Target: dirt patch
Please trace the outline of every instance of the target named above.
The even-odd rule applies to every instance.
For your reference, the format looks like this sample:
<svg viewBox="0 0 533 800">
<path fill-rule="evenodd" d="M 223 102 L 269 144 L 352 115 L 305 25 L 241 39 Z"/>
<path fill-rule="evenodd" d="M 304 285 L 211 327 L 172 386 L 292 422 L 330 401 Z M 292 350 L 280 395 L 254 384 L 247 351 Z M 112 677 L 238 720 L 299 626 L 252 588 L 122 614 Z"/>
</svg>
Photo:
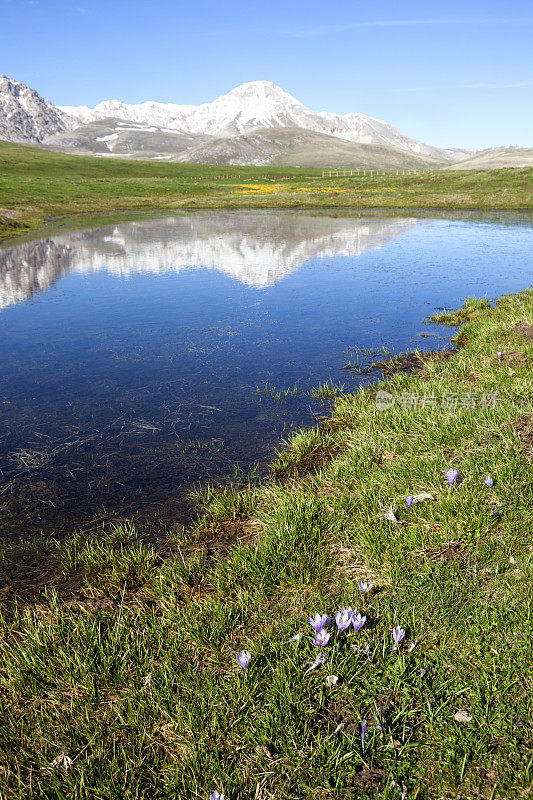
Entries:
<svg viewBox="0 0 533 800">
<path fill-rule="evenodd" d="M 455 562 L 465 569 L 469 560 L 469 552 L 463 547 L 459 541 L 450 541 L 439 547 L 426 548 L 418 554 L 434 562 L 442 561 L 449 563 Z"/>
<path fill-rule="evenodd" d="M 325 706 L 323 710 L 324 720 L 328 727 L 334 729 L 341 725 L 343 732 L 350 734 L 357 732 L 360 728 L 360 724 L 355 718 L 353 710 L 349 704 L 344 700 L 330 700 Z"/>
<path fill-rule="evenodd" d="M 513 427 L 518 436 L 528 464 L 533 463 L 533 415 L 519 417 L 513 425 Z"/>
<path fill-rule="evenodd" d="M 514 350 L 503 352 L 501 354 L 501 361 L 509 365 L 516 366 L 524 365 L 527 361 L 526 355 L 522 351 Z"/>
<path fill-rule="evenodd" d="M 214 536 L 203 538 L 197 547 L 190 548 L 193 550 L 202 549 L 207 556 L 209 557 L 226 555 L 235 545 L 245 540 L 252 540 L 256 538 L 258 526 L 256 521 L 252 518 L 242 518 L 231 522 L 223 523 L 218 529 Z M 185 558 L 188 554 L 185 551 Z"/>
<path fill-rule="evenodd" d="M 362 770 L 358 772 L 351 782 L 353 786 L 362 788 L 368 791 L 379 788 L 386 781 L 387 775 L 386 770 L 376 767 L 370 767 L 364 766 Z"/>
<path fill-rule="evenodd" d="M 0 570 L 0 607 L 4 606 L 8 608 L 16 602 L 24 606 L 33 604 L 42 601 L 44 590 L 51 587 L 61 596 L 71 596 L 78 593 L 82 588 L 85 582 L 85 577 L 81 570 L 65 575 L 62 567 L 56 558 L 44 555 L 37 563 L 6 563 Z"/>
<path fill-rule="evenodd" d="M 520 335 L 528 341 L 533 342 L 533 326 L 528 324 L 524 322 L 520 322 L 515 325 L 510 331 L 511 333 L 515 333 Z"/>
</svg>

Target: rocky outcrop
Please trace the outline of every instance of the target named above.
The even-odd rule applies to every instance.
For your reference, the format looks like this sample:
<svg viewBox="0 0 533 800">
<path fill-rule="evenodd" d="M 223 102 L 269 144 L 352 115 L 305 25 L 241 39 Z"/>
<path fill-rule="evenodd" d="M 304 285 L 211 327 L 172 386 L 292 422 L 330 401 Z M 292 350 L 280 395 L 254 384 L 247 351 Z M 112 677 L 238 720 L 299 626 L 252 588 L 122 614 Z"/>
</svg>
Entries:
<svg viewBox="0 0 533 800">
<path fill-rule="evenodd" d="M 17 81 L 9 79 L 6 75 L 0 75 L 0 139 L 13 142 L 30 143 L 40 143 L 48 136 L 67 130 L 73 126 L 73 121 L 63 112 L 41 97 L 36 91 Z"/>
</svg>

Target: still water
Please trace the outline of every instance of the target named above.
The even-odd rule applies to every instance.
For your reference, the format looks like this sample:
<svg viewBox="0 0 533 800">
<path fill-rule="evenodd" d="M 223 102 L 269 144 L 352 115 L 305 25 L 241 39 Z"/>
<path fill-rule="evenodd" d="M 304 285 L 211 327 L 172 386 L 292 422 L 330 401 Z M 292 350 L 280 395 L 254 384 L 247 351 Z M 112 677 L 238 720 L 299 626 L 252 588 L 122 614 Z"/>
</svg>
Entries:
<svg viewBox="0 0 533 800">
<path fill-rule="evenodd" d="M 310 423 L 324 408 L 304 395 L 306 390 L 328 380 L 353 388 L 363 379 L 343 368 L 356 348 L 427 349 L 444 346 L 451 331 L 422 321 L 437 308 L 458 306 L 470 294 L 491 298 L 532 285 L 533 216 L 521 213 L 390 216 L 373 213 L 249 211 L 185 213 L 48 236 L 38 241 L 10 243 L 0 248 L 0 535 L 70 529 L 108 511 L 123 516 L 143 514 L 172 523 L 188 514 L 187 496 L 197 483 L 230 478 L 234 470 L 267 463 L 280 439 L 296 426 Z M 298 394 L 278 401 L 269 392 L 296 386 Z"/>
</svg>

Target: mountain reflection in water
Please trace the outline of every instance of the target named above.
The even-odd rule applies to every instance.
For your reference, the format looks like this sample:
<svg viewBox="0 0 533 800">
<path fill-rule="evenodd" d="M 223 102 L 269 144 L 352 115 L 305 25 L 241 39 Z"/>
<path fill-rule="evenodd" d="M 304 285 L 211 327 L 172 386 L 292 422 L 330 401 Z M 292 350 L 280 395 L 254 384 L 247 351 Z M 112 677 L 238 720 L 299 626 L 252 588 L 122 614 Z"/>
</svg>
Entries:
<svg viewBox="0 0 533 800">
<path fill-rule="evenodd" d="M 139 273 L 157 274 L 199 268 L 216 269 L 251 287 L 261 288 L 273 285 L 295 271 L 310 259 L 340 256 L 358 256 L 371 249 L 377 248 L 422 223 L 414 219 L 350 218 L 326 215 L 286 215 L 219 212 L 178 216 L 148 221 L 125 223 L 106 228 L 55 235 L 42 240 L 0 248 L 0 309 L 15 304 L 51 287 L 57 280 L 71 271 L 85 272 L 103 270 L 123 276 Z"/>
<path fill-rule="evenodd" d="M 225 481 L 235 470 L 268 463 L 279 440 L 297 426 L 312 424 L 327 408 L 309 397 L 310 388 L 330 380 L 351 390 L 367 379 L 343 367 L 361 357 L 361 348 L 431 349 L 447 342 L 451 330 L 421 323 L 437 307 L 457 307 L 467 295 L 495 296 L 531 284 L 532 225 L 523 213 L 499 219 L 485 215 L 432 219 L 330 211 L 188 212 L 50 235 L 37 241 L 4 244 L 0 251 L 0 535 L 14 537 L 42 532 L 63 533 L 105 514 L 159 518 L 164 529 L 191 516 L 190 490 L 199 483 Z"/>
</svg>

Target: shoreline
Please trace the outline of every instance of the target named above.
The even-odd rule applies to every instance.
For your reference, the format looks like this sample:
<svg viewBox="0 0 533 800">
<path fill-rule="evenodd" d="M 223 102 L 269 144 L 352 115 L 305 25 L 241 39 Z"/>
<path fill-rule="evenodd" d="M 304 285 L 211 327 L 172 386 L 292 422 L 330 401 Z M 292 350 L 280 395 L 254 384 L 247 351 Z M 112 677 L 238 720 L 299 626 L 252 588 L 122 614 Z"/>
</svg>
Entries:
<svg viewBox="0 0 533 800">
<path fill-rule="evenodd" d="M 294 435 L 273 466 L 283 480 L 204 493 L 205 516 L 194 531 L 171 533 L 165 551 L 157 552 L 128 524 L 47 547 L 62 581 L 79 581 L 68 602 L 49 591 L 28 614 L 22 607 L 1 620 L 4 664 L 0 676 L 12 725 L 0 787 L 22 799 L 31 771 L 34 792 L 71 794 L 88 784 L 102 796 L 111 796 L 118 769 L 123 794 L 139 789 L 161 797 L 208 796 L 216 786 L 229 797 L 252 797 L 259 780 L 274 800 L 289 797 L 398 797 L 398 785 L 419 797 L 520 797 L 530 784 L 526 766 L 533 747 L 527 727 L 531 694 L 530 637 L 533 420 L 531 378 L 533 363 L 533 289 L 489 303 L 470 299 L 459 313 L 446 315 L 449 324 L 460 322 L 459 348 L 451 358 L 429 357 L 420 373 L 401 372 L 367 390 L 340 396 L 320 425 Z M 358 606 L 366 620 L 359 634 L 338 634 L 322 649 L 311 644 L 307 615 L 335 613 L 342 606 Z M 61 751 L 77 763 L 69 772 L 48 768 Z M 37 553 L 27 544 L 10 554 L 22 564 Z M 251 651 L 250 667 L 244 673 L 235 662 L 236 651 Z M 396 624 L 405 630 L 405 642 L 393 649 L 390 631 Z M 319 651 L 328 657 L 327 664 L 305 672 Z M 458 470 L 449 487 L 444 472 Z M 361 747 L 362 720 L 368 731 Z M 220 548 L 208 545 L 220 535 Z M 359 580 L 373 586 L 361 592 Z"/>
<path fill-rule="evenodd" d="M 77 230 L 109 224 L 147 219 L 166 214 L 176 214 L 207 211 L 283 211 L 290 212 L 307 211 L 377 213 L 396 215 L 409 214 L 444 214 L 456 212 L 533 213 L 533 205 L 503 205 L 499 206 L 478 204 L 466 205 L 434 205 L 423 207 L 416 203 L 400 206 L 384 204 L 382 197 L 376 204 L 372 205 L 343 203 L 344 204 L 301 203 L 296 205 L 253 203 L 244 204 L 208 202 L 185 205 L 177 205 L 145 207 L 119 208 L 108 210 L 93 210 L 53 214 L 36 220 L 25 217 L 17 217 L 14 226 L 10 226 L 10 219 L 0 214 L 0 245 L 11 244 L 45 236 L 50 232 Z"/>
<path fill-rule="evenodd" d="M 21 234 L 39 235 L 49 220 L 88 214 L 98 215 L 165 211 L 287 209 L 306 210 L 324 208 L 342 210 L 385 209 L 450 211 L 455 210 L 533 211 L 533 168 L 505 168 L 493 170 L 437 170 L 397 176 L 391 172 L 373 177 L 349 176 L 324 177 L 320 169 L 269 167 L 239 167 L 223 165 L 105 161 L 92 157 L 66 155 L 31 147 L 0 142 L 2 169 L 0 176 L 0 239 L 15 239 Z"/>
<path fill-rule="evenodd" d="M 514 208 L 474 207 L 425 208 L 419 206 L 391 207 L 383 206 L 327 206 L 321 205 L 275 206 L 271 205 L 255 206 L 197 206 L 174 208 L 176 207 L 144 209 L 124 209 L 101 212 L 88 211 L 47 217 L 33 227 L 22 227 L 18 230 L 6 232 L 0 228 L 0 247 L 14 246 L 18 243 L 55 235 L 111 225 L 155 219 L 160 217 L 210 211 L 215 212 L 278 212 L 295 213 L 302 212 L 345 213 L 349 215 L 400 217 L 408 215 L 419 216 L 426 218 L 448 218 L 455 214 L 457 219 L 462 219 L 465 215 L 479 213 L 486 215 L 495 215 L 508 213 L 517 214 L 521 213 L 530 218 L 533 213 L 533 204 L 530 208 L 518 207 Z"/>
</svg>

